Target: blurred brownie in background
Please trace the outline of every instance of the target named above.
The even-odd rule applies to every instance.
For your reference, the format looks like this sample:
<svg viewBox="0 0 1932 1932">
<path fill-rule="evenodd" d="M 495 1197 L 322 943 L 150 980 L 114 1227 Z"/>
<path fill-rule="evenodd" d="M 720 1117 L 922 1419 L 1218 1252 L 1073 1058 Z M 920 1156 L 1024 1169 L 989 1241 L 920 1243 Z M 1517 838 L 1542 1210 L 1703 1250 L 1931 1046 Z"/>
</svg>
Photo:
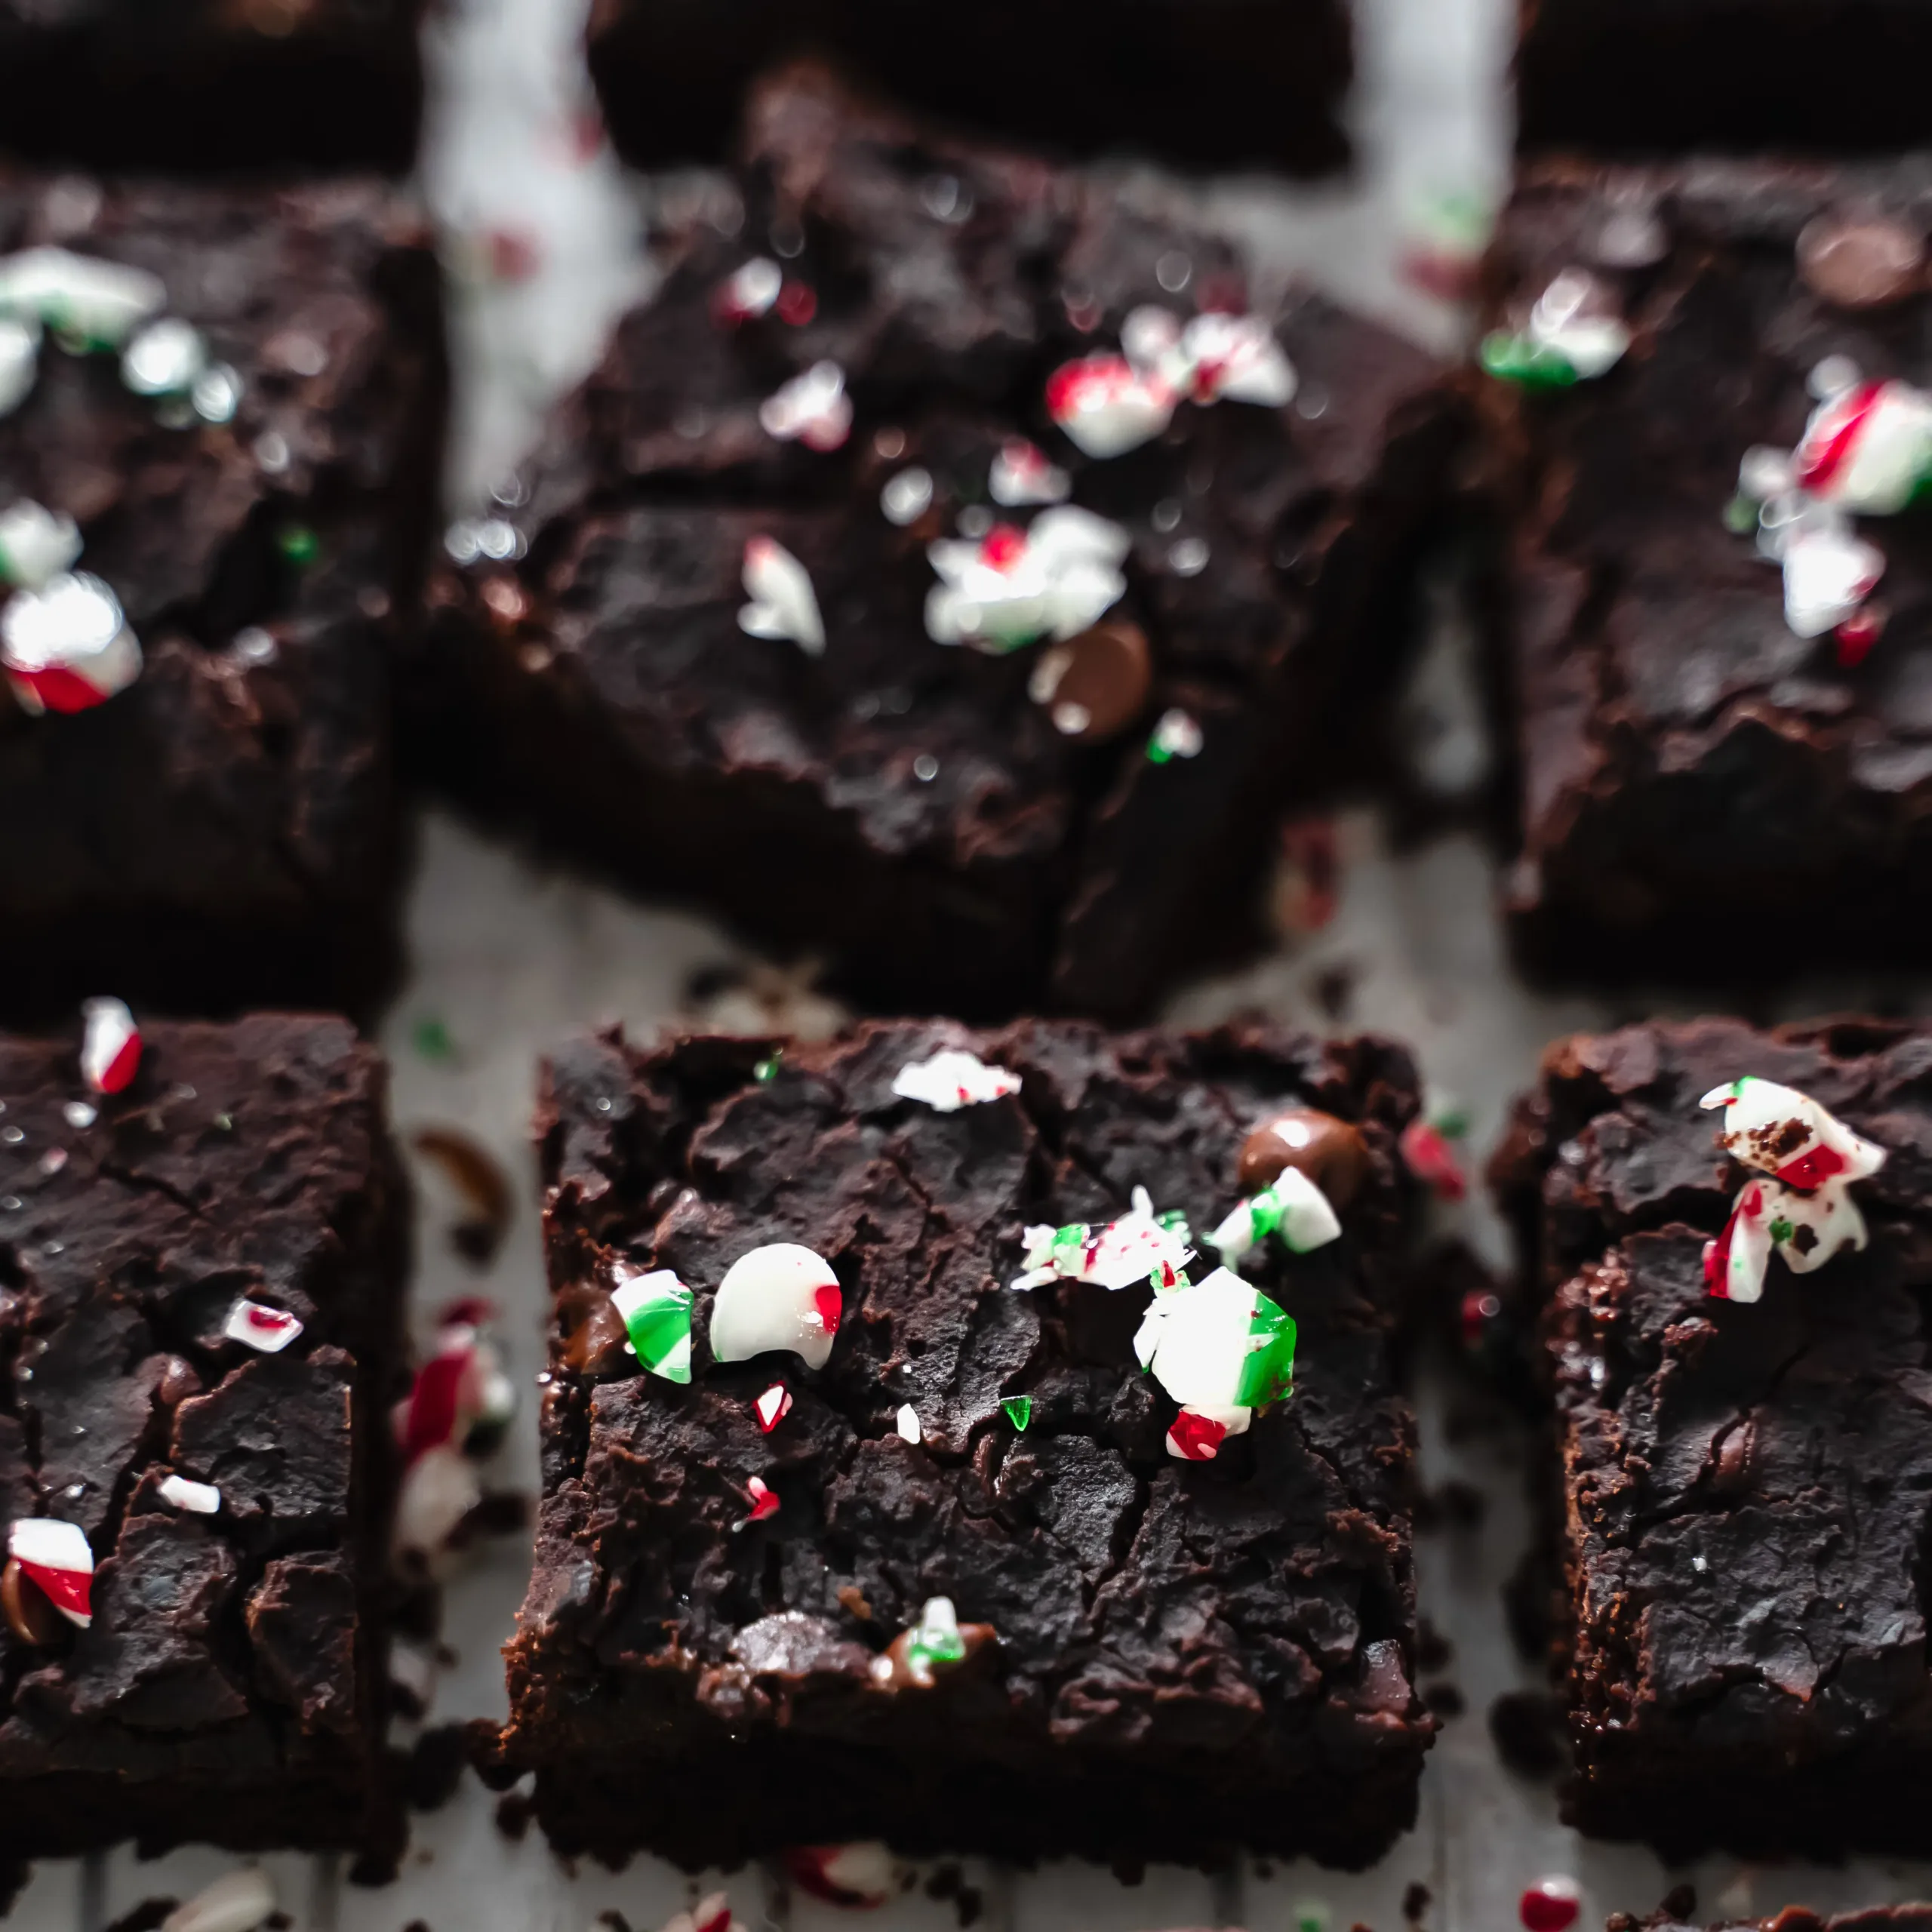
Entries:
<svg viewBox="0 0 1932 1932">
<path fill-rule="evenodd" d="M 1201 166 L 1261 165 L 1309 174 L 1339 166 L 1349 149 L 1338 117 L 1352 69 L 1351 23 L 1344 0 L 1120 0 L 1042 6 L 1007 0 L 931 8 L 909 0 L 596 0 L 588 34 L 589 60 L 614 143 L 625 158 L 645 166 L 725 152 L 737 126 L 745 89 L 764 67 L 802 53 L 829 57 L 915 107 L 1060 153 L 1128 151 Z"/>
<path fill-rule="evenodd" d="M 768 940 L 830 954 L 842 984 L 879 1003 L 987 1016 L 1039 1005 L 1130 1015 L 1251 939 L 1281 801 L 1344 761 L 1355 727 L 1386 699 L 1413 620 L 1411 563 L 1445 506 L 1467 416 L 1456 377 L 1432 357 L 1304 289 L 1264 300 L 1226 244 L 1199 229 L 1165 193 L 1140 198 L 1024 154 L 955 142 L 855 97 L 810 66 L 774 77 L 754 97 L 737 185 L 691 199 L 659 239 L 666 274 L 654 297 L 622 318 L 602 365 L 558 408 L 539 450 L 489 514 L 451 528 L 414 695 L 428 710 L 414 743 L 465 797 L 536 819 L 562 848 L 719 910 Z"/>
<path fill-rule="evenodd" d="M 88 167 L 185 169 L 368 168 L 401 174 L 412 165 L 417 144 L 423 88 L 417 38 L 422 0 L 0 0 L 0 152 Z"/>
</svg>

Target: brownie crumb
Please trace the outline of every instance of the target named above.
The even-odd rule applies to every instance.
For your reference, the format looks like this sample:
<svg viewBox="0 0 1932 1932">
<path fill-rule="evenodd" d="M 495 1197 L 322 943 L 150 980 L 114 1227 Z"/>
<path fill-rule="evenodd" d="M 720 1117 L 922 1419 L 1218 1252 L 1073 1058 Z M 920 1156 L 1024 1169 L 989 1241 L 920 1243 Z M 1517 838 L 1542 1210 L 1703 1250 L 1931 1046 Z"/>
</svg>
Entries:
<svg viewBox="0 0 1932 1932">
<path fill-rule="evenodd" d="M 1444 1681 L 1423 1685 L 1422 1695 L 1426 1706 L 1435 1715 L 1446 1719 L 1463 1715 L 1467 1707 L 1466 1700 L 1458 1686 L 1451 1681 Z"/>
<path fill-rule="evenodd" d="M 1660 1912 L 1671 1919 L 1681 1923 L 1690 1921 L 1698 1909 L 1698 1895 L 1694 1885 L 1688 1882 L 1682 1882 L 1675 1886 L 1665 1894 L 1659 1906 Z"/>
<path fill-rule="evenodd" d="M 593 1922 L 595 1926 L 605 1928 L 605 1932 L 632 1932 L 631 1926 L 626 1917 L 620 1911 L 614 1908 L 607 1909 L 599 1913 Z"/>
<path fill-rule="evenodd" d="M 180 1903 L 172 1897 L 149 1897 L 105 1928 L 105 1932 L 156 1932 Z"/>
<path fill-rule="evenodd" d="M 1490 1734 L 1506 1766 L 1521 1775 L 1539 1780 L 1552 1777 L 1562 1769 L 1567 1759 L 1566 1719 L 1562 1700 L 1551 1694 L 1520 1690 L 1503 1694 L 1491 1704 L 1487 1720 Z"/>
<path fill-rule="evenodd" d="M 501 1792 L 511 1789 L 524 1774 L 521 1768 L 510 1765 L 504 1759 L 500 1734 L 496 1724 L 488 1719 L 472 1719 L 465 1726 L 469 1761 L 481 1782 L 490 1790 Z"/>
<path fill-rule="evenodd" d="M 471 1752 L 466 1724 L 454 1723 L 431 1727 L 420 1735 L 410 1752 L 405 1778 L 405 1797 L 410 1808 L 419 1811 L 437 1810 L 454 1795 Z"/>
<path fill-rule="evenodd" d="M 1346 1020 L 1357 976 L 1355 968 L 1344 962 L 1324 968 L 1314 977 L 1312 989 L 1315 1001 L 1327 1020 L 1340 1023 Z"/>
<path fill-rule="evenodd" d="M 1432 1894 L 1428 1887 L 1419 1881 L 1413 1881 L 1404 1889 L 1401 1908 L 1404 1918 L 1411 1924 L 1417 1924 L 1424 1918 L 1432 1902 Z"/>
<path fill-rule="evenodd" d="M 1453 1656 L 1453 1647 L 1426 1615 L 1419 1620 L 1416 1651 L 1417 1664 L 1421 1671 L 1433 1672 L 1447 1667 Z"/>
<path fill-rule="evenodd" d="M 403 1929 L 403 1932 L 432 1932 L 427 1921 L 419 1918 L 408 1922 Z"/>
<path fill-rule="evenodd" d="M 497 1828 L 502 1835 L 512 1841 L 520 1842 L 525 1836 L 534 1813 L 534 1803 L 525 1794 L 512 1792 L 500 1798 L 496 1807 L 494 1815 Z"/>
</svg>

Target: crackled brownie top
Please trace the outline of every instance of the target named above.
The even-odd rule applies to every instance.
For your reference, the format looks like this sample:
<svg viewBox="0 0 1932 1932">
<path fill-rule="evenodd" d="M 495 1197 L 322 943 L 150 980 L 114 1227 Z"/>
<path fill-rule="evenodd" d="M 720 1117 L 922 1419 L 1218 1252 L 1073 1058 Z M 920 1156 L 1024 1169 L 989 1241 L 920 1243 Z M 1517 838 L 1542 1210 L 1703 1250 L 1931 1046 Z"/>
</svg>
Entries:
<svg viewBox="0 0 1932 1932">
<path fill-rule="evenodd" d="M 259 1015 L 229 1025 L 151 1023 L 131 1084 L 106 1094 L 83 1082 L 74 1040 L 0 1039 L 0 1482 L 9 1521 L 78 1525 L 93 1551 L 90 1627 L 77 1629 L 12 1572 L 6 1585 L 0 1777 L 89 1770 L 144 1779 L 189 1768 L 217 1776 L 273 1775 L 368 1729 L 356 1663 L 359 1564 L 370 1533 L 351 1426 L 352 1404 L 380 1399 L 396 1328 L 398 1200 L 382 1123 L 380 1059 L 340 1020 Z"/>
<path fill-rule="evenodd" d="M 940 1596 L 951 1599 L 969 1655 L 956 1714 L 968 1755 L 1014 1730 L 1099 1749 L 1252 1752 L 1272 1772 L 1419 1749 L 1429 1728 L 1405 1674 L 1413 1611 L 1405 1497 L 1413 1423 L 1390 1385 L 1386 1357 L 1407 1196 L 1395 1143 L 1417 1106 L 1412 1066 L 1374 1039 L 1334 1044 L 1259 1026 L 1112 1037 L 1083 1026 L 1026 1023 L 996 1035 L 911 1023 L 871 1025 L 826 1048 L 694 1039 L 641 1052 L 613 1032 L 571 1045 L 549 1065 L 540 1116 L 550 1274 L 558 1297 L 546 1414 L 546 1488 L 536 1574 L 512 1651 L 512 1752 L 552 1732 L 589 1750 L 623 1750 L 638 1700 L 689 1702 L 725 1724 L 773 1722 L 809 1687 L 817 1724 L 877 1737 L 931 1720 L 931 1706 L 874 1694 L 903 1681 L 906 1633 Z M 1212 1460 L 1177 1460 L 1171 1361 L 1143 1375 L 1134 1348 L 1153 1291 L 1044 1275 L 1017 1292 L 1052 1226 L 1112 1223 L 1143 1187 L 1155 1211 L 1185 1212 L 1197 1244 L 1258 1180 L 1254 1130 L 1287 1109 L 1326 1115 L 1318 1164 L 1338 1207 L 1340 1237 L 1299 1253 L 1265 1238 L 1247 1259 L 1248 1278 L 1300 1324 L 1292 1393 L 1222 1439 Z M 815 1370 L 789 1353 L 721 1362 L 719 1284 L 748 1252 L 778 1241 L 809 1247 L 835 1276 L 843 1312 Z M 696 1291 L 687 1386 L 640 1371 L 610 1312 L 612 1284 L 669 1269 Z M 897 1095 L 943 1048 L 976 1054 L 994 1095 L 951 1109 Z M 766 1434 L 756 1404 L 777 1384 L 791 1401 Z"/>
<path fill-rule="evenodd" d="M 1641 1026 L 1558 1044 L 1498 1164 L 1498 1178 L 1527 1215 L 1540 1195 L 1546 1354 L 1563 1426 L 1575 1633 L 1572 1681 L 1586 1764 L 1615 1755 L 1647 1787 L 1775 1744 L 1793 1767 L 1857 1748 L 1909 1755 L 1932 1748 L 1932 1697 L 1923 1670 L 1922 1546 L 1932 1453 L 1927 1303 L 1932 1290 L 1932 1035 L 1909 1025 L 1854 1020 L 1761 1033 L 1732 1020 Z M 1781 1146 L 1741 1168 L 1715 1140 L 1747 1099 L 1723 1100 L 1741 1075 L 1773 1081 L 1807 1097 L 1882 1157 L 1876 1171 L 1803 1192 L 1772 1178 Z M 1724 1256 L 1764 1198 L 1789 1215 L 1755 1303 L 1733 1302 Z M 1796 1238 L 1838 1184 L 1847 1186 L 1868 1241 L 1815 1253 Z"/>
<path fill-rule="evenodd" d="M 1591 811 L 1632 779 L 1700 802 L 1673 811 L 1660 804 L 1650 833 L 1669 864 L 1746 869 L 1798 847 L 1810 865 L 1895 863 L 1917 789 L 1932 775 L 1932 549 L 1922 515 L 1898 512 L 1932 467 L 1924 386 L 1932 385 L 1926 247 L 1932 232 L 1932 157 L 1840 167 L 1702 161 L 1666 168 L 1540 162 L 1521 171 L 1491 260 L 1489 365 L 1512 378 L 1489 386 L 1527 481 L 1521 528 L 1531 546 L 1520 613 L 1530 850 L 1590 835 Z"/>
</svg>

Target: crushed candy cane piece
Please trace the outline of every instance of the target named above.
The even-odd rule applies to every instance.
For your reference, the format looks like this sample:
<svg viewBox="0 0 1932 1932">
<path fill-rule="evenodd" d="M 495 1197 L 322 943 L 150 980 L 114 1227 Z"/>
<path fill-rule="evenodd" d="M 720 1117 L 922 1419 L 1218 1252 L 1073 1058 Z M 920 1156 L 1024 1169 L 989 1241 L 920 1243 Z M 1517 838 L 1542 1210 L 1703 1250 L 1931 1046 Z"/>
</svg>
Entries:
<svg viewBox="0 0 1932 1932">
<path fill-rule="evenodd" d="M 1189 713 L 1178 708 L 1170 708 L 1157 722 L 1145 752 L 1149 762 L 1164 765 L 1177 758 L 1191 759 L 1199 755 L 1205 741 L 1200 725 Z"/>
<path fill-rule="evenodd" d="M 170 1912 L 161 1924 L 161 1932 L 253 1932 L 276 1912 L 278 1897 L 269 1873 L 256 1866 L 227 1873 Z"/>
<path fill-rule="evenodd" d="M 718 1287 L 711 1315 L 709 1344 L 718 1362 L 743 1361 L 767 1352 L 783 1350 L 798 1353 L 812 1369 L 822 1368 L 830 1355 L 842 1314 L 842 1293 L 831 1266 L 815 1252 L 795 1243 L 773 1243 L 756 1247 L 734 1263 Z"/>
<path fill-rule="evenodd" d="M 896 1097 L 921 1102 L 936 1111 L 949 1113 L 969 1106 L 985 1103 L 1020 1091 L 1020 1078 L 1004 1068 L 985 1064 L 971 1052 L 945 1048 L 923 1062 L 905 1063 L 897 1072 L 891 1091 Z"/>
<path fill-rule="evenodd" d="M 691 1379 L 691 1333 L 694 1294 L 672 1270 L 661 1269 L 622 1278 L 612 1291 L 612 1300 L 626 1329 L 629 1346 L 648 1372 L 675 1383 L 688 1384 Z"/>
<path fill-rule="evenodd" d="M 905 1654 L 909 1669 L 921 1683 L 931 1684 L 934 1666 L 962 1661 L 967 1655 L 967 1644 L 960 1629 L 953 1602 L 949 1597 L 938 1596 L 926 1599 L 917 1623 L 908 1629 Z"/>
<path fill-rule="evenodd" d="M 95 1558 L 87 1536 L 79 1525 L 57 1519 L 26 1518 L 13 1520 L 8 1530 L 8 1553 L 63 1617 L 84 1629 L 91 1623 L 91 1592 Z"/>
<path fill-rule="evenodd" d="M 844 372 L 837 362 L 822 361 L 784 385 L 761 405 L 758 420 L 768 434 L 780 441 L 799 441 L 815 451 L 829 452 L 842 446 L 850 435 L 854 414 L 852 401 L 844 390 Z"/>
<path fill-rule="evenodd" d="M 754 1412 L 762 1433 L 770 1434 L 793 1407 L 793 1397 L 783 1383 L 773 1383 L 761 1393 L 754 1404 Z"/>
<path fill-rule="evenodd" d="M 910 1403 L 901 1404 L 896 1414 L 895 1423 L 898 1436 L 908 1443 L 916 1446 L 923 1440 L 923 1429 L 917 1412 Z"/>
<path fill-rule="evenodd" d="M 1095 1282 L 1113 1291 L 1151 1281 L 1161 1288 L 1174 1287 L 1192 1254 L 1186 1220 L 1174 1213 L 1155 1216 L 1147 1190 L 1137 1186 L 1131 1192 L 1130 1212 L 1096 1231 L 1086 1224 L 1029 1226 L 1025 1232 L 1024 1271 L 1011 1285 L 1017 1291 L 1033 1288 L 1056 1279 Z"/>
<path fill-rule="evenodd" d="M 1224 1423 L 1235 1433 L 1247 1424 L 1239 1413 L 1284 1398 L 1291 1391 L 1297 1324 L 1276 1303 L 1223 1267 L 1198 1282 L 1155 1295 L 1134 1339 L 1136 1357 L 1178 1404 Z"/>
<path fill-rule="evenodd" d="M 1002 1410 L 1017 1431 L 1023 1434 L 1029 1425 L 1032 1407 L 1032 1398 L 1024 1394 L 1003 1398 L 1001 1404 Z"/>
<path fill-rule="evenodd" d="M 1238 1204 L 1208 1238 L 1227 1267 L 1235 1267 L 1269 1235 L 1277 1235 L 1291 1253 L 1306 1253 L 1339 1238 L 1342 1228 L 1333 1207 L 1321 1189 L 1299 1168 L 1285 1167 L 1274 1183 Z"/>
<path fill-rule="evenodd" d="M 1137 448 L 1162 433 L 1172 420 L 1176 399 L 1171 387 L 1159 376 L 1138 368 L 1124 355 L 1096 353 L 1063 365 L 1048 378 L 1046 391 L 1047 408 L 1054 421 L 1084 454 L 1097 460 L 1112 458 Z"/>
<path fill-rule="evenodd" d="M 718 321 L 734 325 L 763 316 L 777 304 L 783 287 L 783 273 L 778 263 L 765 257 L 754 257 L 744 263 L 718 286 L 712 297 L 712 313 Z"/>
<path fill-rule="evenodd" d="M 748 1481 L 746 1492 L 750 1504 L 749 1512 L 739 1527 L 757 1522 L 777 1513 L 781 1506 L 777 1494 L 760 1478 L 754 1476 Z"/>
<path fill-rule="evenodd" d="M 1786 626 L 1797 636 L 1812 638 L 1840 628 L 1852 620 L 1881 578 L 1886 562 L 1882 552 L 1842 525 L 1830 525 L 1795 531 L 1783 546 L 1781 557 Z"/>
<path fill-rule="evenodd" d="M 1398 1145 L 1404 1161 L 1412 1175 L 1441 1199 L 1454 1202 L 1465 1198 L 1468 1186 L 1462 1167 L 1447 1138 L 1438 1128 L 1420 1119 L 1412 1121 L 1404 1131 Z"/>
<path fill-rule="evenodd" d="M 143 1049 L 142 1038 L 127 1003 L 114 998 L 101 996 L 83 1002 L 84 1032 L 79 1059 L 82 1080 L 90 1091 L 103 1096 L 122 1092 L 129 1086 L 137 1072 Z"/>
<path fill-rule="evenodd" d="M 771 537 L 759 535 L 746 540 L 741 575 L 743 587 L 751 601 L 740 609 L 737 620 L 740 629 L 750 636 L 795 641 L 810 657 L 822 656 L 826 643 L 822 617 L 810 574 L 796 557 Z"/>
<path fill-rule="evenodd" d="M 38 247 L 0 260 L 0 310 L 33 316 L 66 345 L 83 350 L 118 349 L 140 324 L 160 311 L 166 302 L 166 288 L 158 278 L 143 269 L 54 247 Z"/>
<path fill-rule="evenodd" d="M 41 331 L 37 320 L 30 321 L 0 312 L 0 419 L 10 415 L 32 392 L 37 381 Z"/>
<path fill-rule="evenodd" d="M 881 1843 L 867 1841 L 844 1845 L 793 1847 L 784 1854 L 786 1869 L 793 1881 L 809 1894 L 830 1903 L 857 1909 L 874 1909 L 885 1903 L 897 1890 L 897 1869 L 889 1850 Z"/>
<path fill-rule="evenodd" d="M 1576 1880 L 1567 1875 L 1551 1875 L 1536 1881 L 1523 1891 L 1518 1900 L 1518 1915 L 1525 1932 L 1566 1932 L 1580 1915 L 1581 1890 Z"/>
<path fill-rule="evenodd" d="M 226 1339 L 238 1341 L 263 1354 L 281 1352 L 303 1332 L 303 1323 L 293 1314 L 243 1297 L 232 1305 L 222 1330 Z"/>
<path fill-rule="evenodd" d="M 1024 438 L 1008 438 L 992 460 L 988 488 L 993 502 L 1005 508 L 1057 504 L 1065 501 L 1071 493 L 1071 480 L 1066 471 L 1053 464 L 1035 445 Z"/>
<path fill-rule="evenodd" d="M 927 554 L 940 582 L 930 590 L 925 607 L 926 629 L 934 641 L 946 645 L 968 643 L 996 654 L 1017 649 L 1046 635 L 1063 641 L 1089 628 L 1126 593 L 1122 566 L 1132 545 L 1122 527 L 1072 505 L 1063 505 L 1043 512 L 1024 532 L 1010 525 L 996 525 L 977 541 L 943 538 L 929 544 Z"/>
<path fill-rule="evenodd" d="M 66 573 L 79 558 L 83 546 L 78 528 L 72 516 L 53 513 L 36 502 L 23 497 L 0 513 L 0 579 L 18 589 L 38 592 L 56 577 Z"/>
<path fill-rule="evenodd" d="M 721 1890 L 703 1897 L 691 1910 L 678 1912 L 667 1921 L 662 1932 L 742 1932 L 742 1928 L 733 1915 L 728 1895 Z"/>
<path fill-rule="evenodd" d="M 218 1487 L 193 1481 L 171 1473 L 159 1482 L 157 1492 L 162 1500 L 172 1506 L 191 1514 L 217 1514 L 221 1506 L 221 1493 Z"/>
<path fill-rule="evenodd" d="M 78 713 L 103 703 L 136 681 L 143 664 L 140 649 L 115 594 L 101 579 L 85 572 L 62 572 L 36 589 L 19 590 L 0 612 L 0 666 L 22 707 L 32 713 Z"/>
<path fill-rule="evenodd" d="M 1248 1412 L 1241 1411 L 1239 1427 L 1231 1429 L 1230 1423 L 1183 1407 L 1166 1434 L 1165 1446 L 1170 1455 L 1182 1460 L 1202 1461 L 1215 1460 L 1220 1444 L 1232 1432 L 1240 1432 L 1246 1428 Z"/>
<path fill-rule="evenodd" d="M 1932 395 L 1901 380 L 1863 382 L 1827 397 L 1813 413 L 1792 457 L 1792 472 L 1796 487 L 1844 510 L 1884 515 L 1903 510 L 1932 474 Z"/>
</svg>

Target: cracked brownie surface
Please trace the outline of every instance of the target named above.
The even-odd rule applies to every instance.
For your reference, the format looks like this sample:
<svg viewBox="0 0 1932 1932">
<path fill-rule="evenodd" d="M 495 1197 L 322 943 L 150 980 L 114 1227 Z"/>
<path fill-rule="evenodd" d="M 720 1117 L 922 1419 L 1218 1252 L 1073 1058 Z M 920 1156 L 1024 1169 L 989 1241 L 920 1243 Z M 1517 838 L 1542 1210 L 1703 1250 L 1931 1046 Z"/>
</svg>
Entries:
<svg viewBox="0 0 1932 1932">
<path fill-rule="evenodd" d="M 398 1368 L 405 1208 L 385 1121 L 381 1058 L 339 1020 L 267 1015 L 228 1024 L 152 1023 L 133 1084 L 112 1096 L 84 1088 L 72 1041 L 0 1038 L 0 1491 L 9 1521 L 45 1518 L 79 1525 L 94 1551 L 91 1626 L 42 1617 L 37 1642 L 9 1618 L 0 1632 L 0 1842 L 9 1855 L 71 1854 L 129 1836 L 151 1847 L 192 1838 L 237 1846 L 386 1846 L 394 1835 L 380 1770 L 389 1461 L 385 1411 Z M 242 1297 L 297 1317 L 301 1332 L 276 1353 L 257 1351 L 223 1332 Z M 171 1475 L 220 1491 L 211 1514 L 183 1506 L 163 1485 Z"/>
<path fill-rule="evenodd" d="M 1577 1775 L 1565 1815 L 1591 1832 L 1646 1838 L 1674 1855 L 1720 1844 L 1741 1852 L 1924 1848 L 1927 1829 L 1914 1793 L 1932 1764 L 1932 1695 L 1925 1669 L 1928 1531 L 1932 1529 L 1932 1357 L 1926 1318 L 1932 1286 L 1932 1034 L 1906 1023 L 1852 1021 L 1763 1032 L 1715 1020 L 1643 1026 L 1558 1042 L 1497 1164 L 1496 1177 L 1537 1259 L 1543 1364 L 1554 1394 L 1561 1494 L 1555 1533 L 1565 1564 L 1569 1678 Z M 1745 1074 L 1798 1089 L 1886 1151 L 1884 1168 L 1856 1186 L 1870 1243 L 1807 1275 L 1773 1265 L 1760 1303 L 1737 1304 L 1706 1294 L 1703 1254 L 1724 1226 L 1740 1181 L 1699 1097 Z"/>
<path fill-rule="evenodd" d="M 692 1038 L 644 1051 L 611 1032 L 568 1046 L 548 1065 L 538 1118 L 555 1318 L 543 1417 L 546 1471 L 536 1571 L 509 1657 L 511 1761 L 536 1769 L 538 1812 L 558 1847 L 728 1863 L 777 1846 L 882 1837 L 906 1848 L 1204 1860 L 1232 1846 L 1361 1864 L 1409 1823 L 1432 1722 L 1412 1689 L 1414 1629 L 1408 1495 L 1414 1425 L 1387 1364 L 1408 1191 L 1395 1146 L 1417 1101 L 1407 1055 L 1371 1038 L 1333 1044 L 1262 1026 L 1118 1036 L 1073 1023 L 1026 1023 L 998 1034 L 909 1022 L 869 1025 L 823 1048 Z M 1294 1392 L 1204 1462 L 1178 1462 L 1163 1447 L 1176 1404 L 1136 1362 L 1133 1340 L 1152 1291 L 1065 1281 L 1017 1293 L 1026 1226 L 1113 1220 L 1139 1186 L 1201 1233 L 1238 1199 L 1238 1152 L 1256 1124 L 1299 1103 L 1358 1124 L 1367 1160 L 1338 1241 L 1308 1254 L 1257 1251 L 1251 1277 L 1300 1324 Z M 808 1245 L 836 1271 L 844 1312 L 822 1370 L 779 1353 L 718 1364 L 707 1346 L 713 1291 L 734 1260 L 774 1241 Z M 675 1386 L 610 1344 L 608 1287 L 620 1273 L 671 1268 L 696 1292 L 692 1383 Z M 994 1637 L 928 1685 L 881 1685 L 875 1663 L 937 1595 Z M 1021 1077 L 1020 1092 L 946 1113 L 891 1092 L 901 1068 L 956 1047 Z M 752 1404 L 775 1381 L 795 1400 L 768 1435 Z M 776 1494 L 776 1511 L 748 1522 L 755 1479 Z"/>
</svg>

